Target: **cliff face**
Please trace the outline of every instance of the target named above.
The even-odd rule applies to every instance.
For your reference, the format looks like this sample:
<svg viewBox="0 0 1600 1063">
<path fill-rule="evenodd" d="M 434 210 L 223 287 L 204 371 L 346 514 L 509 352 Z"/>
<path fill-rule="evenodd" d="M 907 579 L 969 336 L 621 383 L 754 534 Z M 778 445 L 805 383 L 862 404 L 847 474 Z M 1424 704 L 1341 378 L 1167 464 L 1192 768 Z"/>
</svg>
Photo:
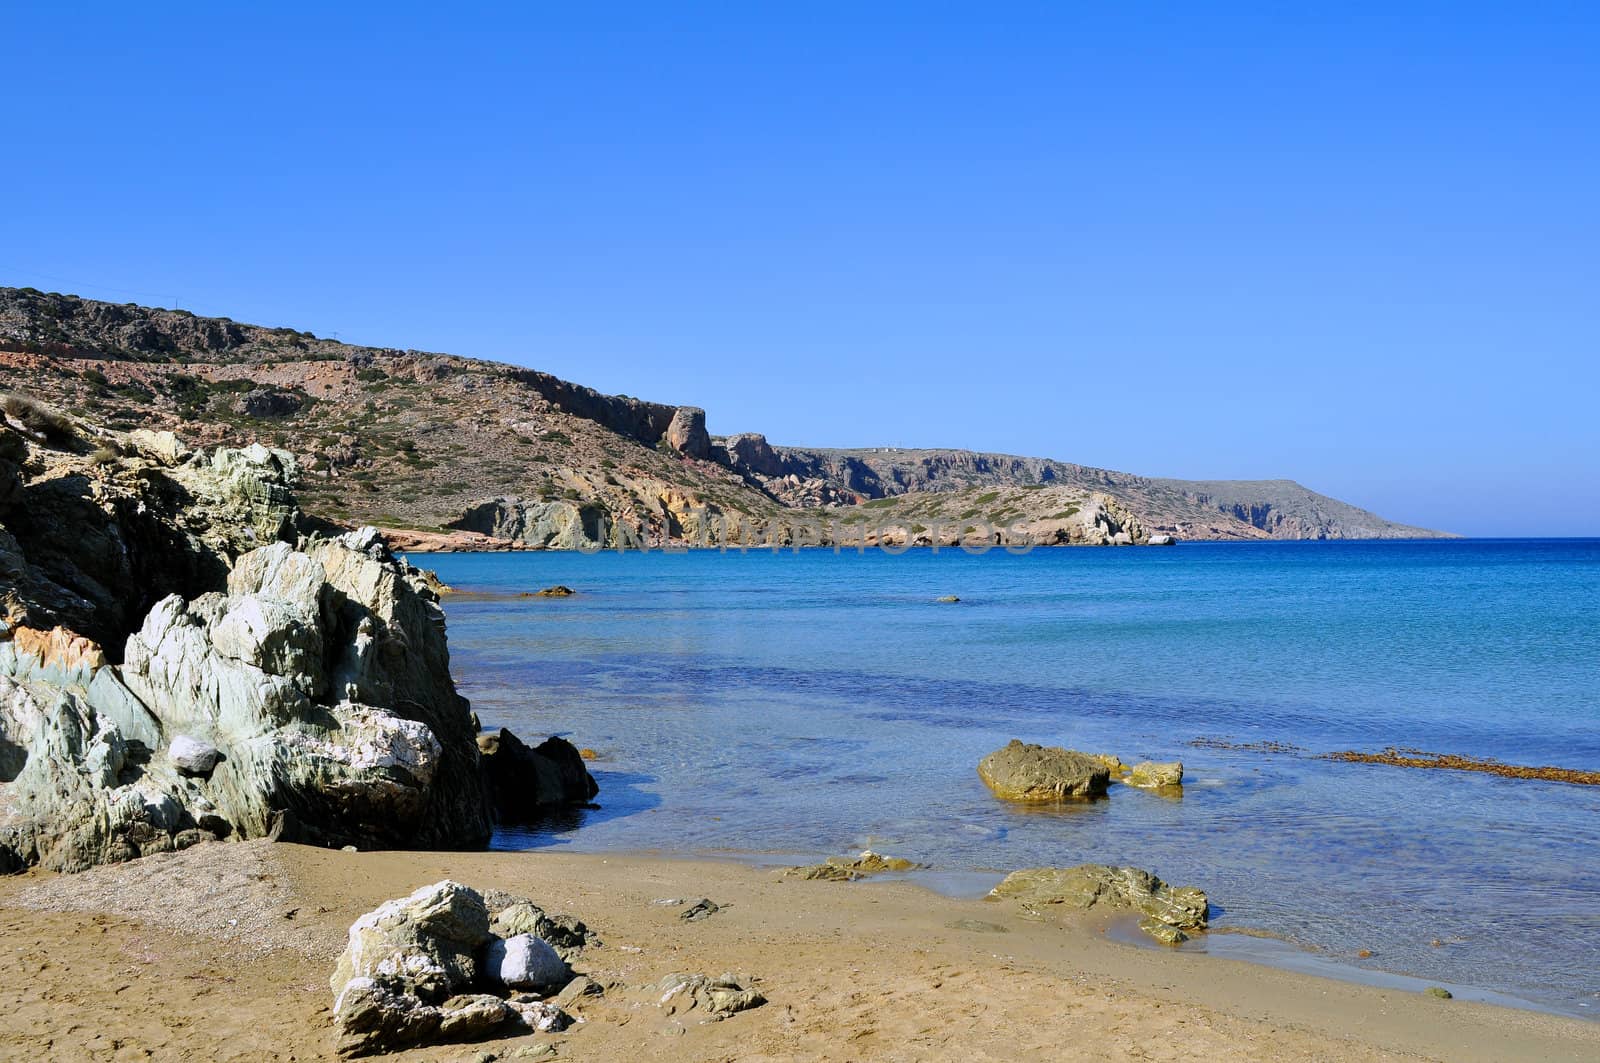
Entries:
<svg viewBox="0 0 1600 1063">
<path fill-rule="evenodd" d="M 118 429 L 170 429 L 194 444 L 240 444 L 258 439 L 293 455 L 306 507 L 352 526 L 365 522 L 413 533 L 482 533 L 507 546 L 552 547 L 725 541 L 732 537 L 787 540 L 796 514 L 830 513 L 837 523 L 871 500 L 985 488 L 1062 487 L 1114 497 L 1150 531 L 1195 539 L 1409 537 L 1440 534 L 1399 525 L 1286 481 L 1205 483 L 1154 479 L 1047 459 L 956 450 L 836 449 L 774 446 L 755 432 L 714 439 L 707 434 L 704 410 L 600 393 L 534 370 L 423 352 L 342 344 L 300 332 L 18 289 L 0 289 L 0 391 L 23 392 Z"/>
</svg>

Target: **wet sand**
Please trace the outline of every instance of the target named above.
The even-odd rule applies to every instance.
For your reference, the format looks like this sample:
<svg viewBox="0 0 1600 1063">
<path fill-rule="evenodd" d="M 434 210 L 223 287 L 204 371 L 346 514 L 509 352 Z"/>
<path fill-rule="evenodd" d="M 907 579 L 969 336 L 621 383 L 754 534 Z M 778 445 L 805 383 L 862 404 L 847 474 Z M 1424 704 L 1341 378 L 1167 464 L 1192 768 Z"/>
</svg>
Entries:
<svg viewBox="0 0 1600 1063">
<path fill-rule="evenodd" d="M 1210 956 L 1138 948 L 1119 942 L 1103 919 L 1031 920 L 1009 905 L 943 896 L 908 882 L 801 882 L 733 863 L 535 852 L 357 854 L 256 842 L 211 845 L 63 878 L 37 872 L 0 881 L 0 929 L 7 951 L 0 973 L 0 1059 L 305 1060 L 332 1058 L 328 977 L 350 921 L 381 902 L 442 878 L 518 893 L 585 920 L 603 941 L 573 965 L 613 989 L 575 1011 L 585 1020 L 570 1031 L 416 1049 L 386 1057 L 405 1061 L 533 1058 L 528 1050 L 549 1042 L 560 1059 L 777 1060 L 1339 1059 L 1582 1060 L 1600 1058 L 1600 1023 L 1336 981 Z M 697 1012 L 673 1016 L 630 989 L 678 971 L 753 975 L 770 1003 L 719 1022 L 702 1023 Z M 685 923 L 664 900 L 704 897 L 726 906 L 707 920 Z"/>
</svg>

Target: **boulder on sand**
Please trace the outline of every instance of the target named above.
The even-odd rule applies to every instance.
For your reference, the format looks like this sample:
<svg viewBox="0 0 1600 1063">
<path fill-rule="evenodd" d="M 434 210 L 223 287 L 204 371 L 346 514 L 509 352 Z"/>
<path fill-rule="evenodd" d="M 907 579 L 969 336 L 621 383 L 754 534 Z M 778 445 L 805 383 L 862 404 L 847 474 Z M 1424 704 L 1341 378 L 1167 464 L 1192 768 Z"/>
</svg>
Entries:
<svg viewBox="0 0 1600 1063">
<path fill-rule="evenodd" d="M 1110 771 L 1104 761 L 1092 755 L 1062 748 L 1028 744 L 1014 738 L 1008 745 L 986 756 L 978 763 L 978 773 L 986 785 L 999 797 L 1018 802 L 1044 802 L 1104 796 L 1109 783 Z"/>
<path fill-rule="evenodd" d="M 491 983 L 522 990 L 548 991 L 564 985 L 572 979 L 572 971 L 550 943 L 531 934 L 523 933 L 504 939 L 496 938 L 490 941 L 485 956 L 485 975 Z"/>
<path fill-rule="evenodd" d="M 494 985 L 550 991 L 571 981 L 571 971 L 548 943 L 526 934 L 504 941 L 491 934 L 489 914 L 483 896 L 467 886 L 447 880 L 423 887 L 407 897 L 391 900 L 359 918 L 349 929 L 348 944 L 329 983 L 335 995 L 334 1020 L 340 1055 L 364 1055 L 435 1041 L 479 1039 L 508 1022 L 539 1030 L 563 1029 L 569 1018 L 556 1005 L 523 1003 L 475 990 Z"/>
</svg>

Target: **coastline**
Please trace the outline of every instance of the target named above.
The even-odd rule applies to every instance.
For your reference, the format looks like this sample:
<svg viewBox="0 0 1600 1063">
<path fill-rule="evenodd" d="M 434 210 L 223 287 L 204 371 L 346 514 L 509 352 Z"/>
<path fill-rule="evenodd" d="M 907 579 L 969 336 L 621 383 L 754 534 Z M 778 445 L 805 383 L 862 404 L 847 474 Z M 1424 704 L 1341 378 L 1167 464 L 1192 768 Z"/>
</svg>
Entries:
<svg viewBox="0 0 1600 1063">
<path fill-rule="evenodd" d="M 728 1058 L 977 1059 L 1142 1058 L 1580 1060 L 1600 1054 L 1600 1023 L 1342 982 L 1218 957 L 1134 948 L 1116 940 L 1106 919 L 1037 922 L 1008 905 L 945 896 L 912 882 L 800 882 L 735 863 L 639 854 L 587 855 L 542 851 L 344 853 L 292 844 L 217 843 L 64 877 L 36 871 L 0 883 L 0 921 L 15 952 L 0 973 L 0 1001 L 14 1019 L 0 1035 L 0 1053 L 77 1058 L 148 1052 L 155 1058 L 312 1059 L 332 1057 L 327 978 L 350 921 L 382 901 L 447 876 L 476 887 L 512 890 L 585 920 L 603 940 L 574 966 L 615 988 L 581 1012 L 586 1021 L 566 1033 L 409 1050 L 388 1059 L 471 1060 L 487 1049 L 506 1059 L 522 1048 L 555 1041 L 560 1058 Z M 771 1003 L 723 1022 L 687 1023 L 625 996 L 626 989 L 683 969 L 753 975 Z M 701 897 L 726 906 L 709 920 L 683 923 L 676 907 L 653 902 Z"/>
</svg>

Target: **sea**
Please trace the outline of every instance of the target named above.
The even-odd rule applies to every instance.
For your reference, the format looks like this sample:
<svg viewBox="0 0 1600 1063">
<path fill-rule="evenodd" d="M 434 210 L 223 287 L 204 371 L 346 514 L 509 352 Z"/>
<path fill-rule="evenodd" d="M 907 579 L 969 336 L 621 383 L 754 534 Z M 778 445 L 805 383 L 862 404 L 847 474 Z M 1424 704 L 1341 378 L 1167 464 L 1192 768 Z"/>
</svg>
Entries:
<svg viewBox="0 0 1600 1063">
<path fill-rule="evenodd" d="M 1461 995 L 1600 1019 L 1600 786 L 1330 760 L 1326 753 L 1396 748 L 1600 771 L 1600 540 L 1457 540 L 1451 541 L 1190 543 L 1164 548 L 1061 548 L 975 554 L 956 549 L 447 554 L 412 555 L 459 591 L 445 598 L 454 675 L 486 727 L 506 726 L 530 741 L 555 733 L 596 751 L 597 806 L 496 835 L 497 847 L 677 854 L 779 864 L 873 849 L 927 863 L 932 887 L 977 896 L 1013 868 L 1095 862 L 1140 866 L 1175 884 L 1201 886 L 1211 898 L 1213 932 L 1183 946 L 1408 989 L 1440 984 Z M 1011 739 L 1185 765 L 1181 798 L 1116 785 L 1105 800 L 1036 809 L 996 800 L 976 775 L 976 762 Z M 568 599 L 524 596 L 554 583 L 575 589 Z"/>
</svg>

